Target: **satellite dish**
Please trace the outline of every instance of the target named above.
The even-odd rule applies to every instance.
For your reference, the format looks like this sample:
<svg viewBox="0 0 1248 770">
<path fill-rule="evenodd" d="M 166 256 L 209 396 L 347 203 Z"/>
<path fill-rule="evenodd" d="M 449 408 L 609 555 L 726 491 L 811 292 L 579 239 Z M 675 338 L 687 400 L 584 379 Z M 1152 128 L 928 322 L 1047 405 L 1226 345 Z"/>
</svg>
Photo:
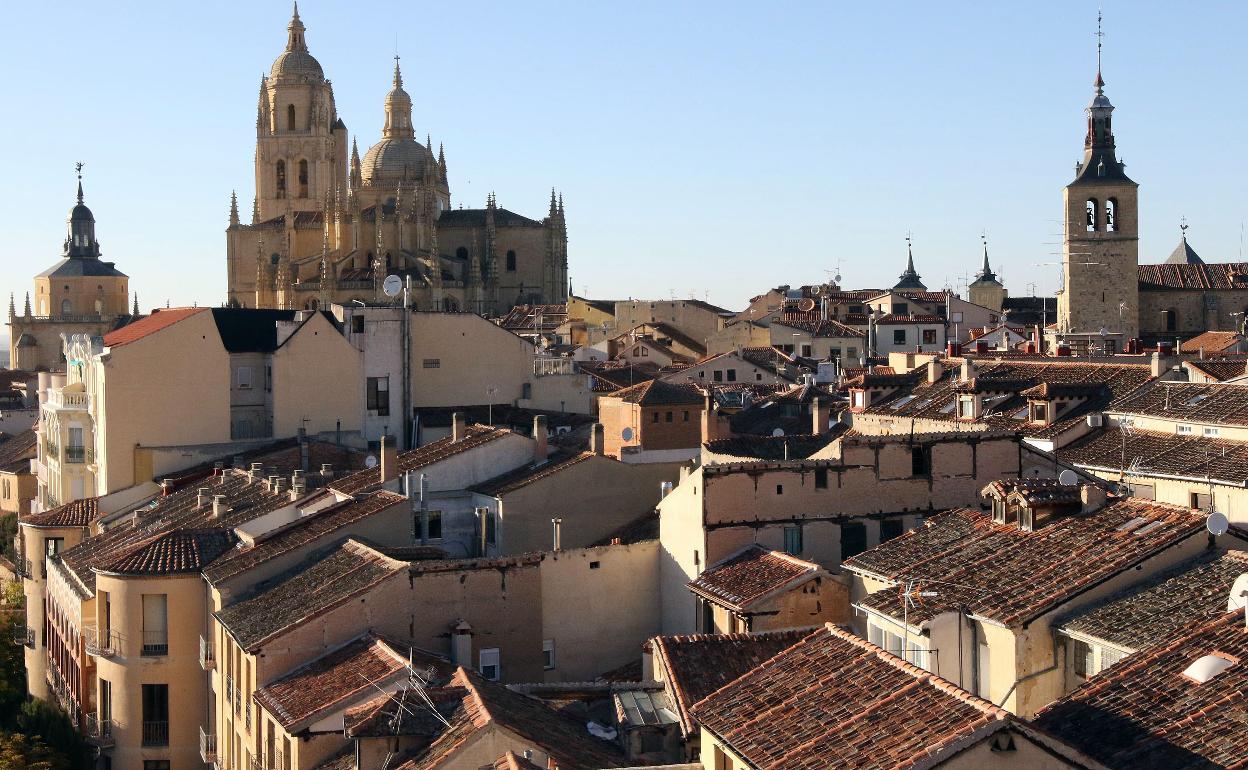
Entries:
<svg viewBox="0 0 1248 770">
<path fill-rule="evenodd" d="M 1229 528 L 1229 522 L 1227 516 L 1220 512 L 1215 511 L 1207 517 L 1206 526 L 1209 533 L 1215 536 L 1219 536 L 1226 533 Z"/>
<path fill-rule="evenodd" d="M 1078 476 L 1073 470 L 1064 470 L 1059 475 L 1058 480 L 1059 484 L 1070 486 L 1076 485 L 1078 482 Z"/>
<path fill-rule="evenodd" d="M 1106 327 L 1100 327 L 1099 332 L 1100 336 L 1104 337 L 1108 335 L 1109 331 Z"/>
<path fill-rule="evenodd" d="M 634 430 L 630 427 L 625 427 L 621 433 L 621 438 L 625 441 L 629 441 L 633 440 L 634 434 Z"/>
<path fill-rule="evenodd" d="M 785 435 L 784 430 L 778 427 L 772 430 L 771 436 L 776 437 L 781 437 Z"/>
<path fill-rule="evenodd" d="M 834 276 L 834 280 L 837 284 L 841 283 L 842 279 L 841 273 L 840 275 L 839 273 Z"/>
<path fill-rule="evenodd" d="M 1227 612 L 1231 612 L 1239 610 L 1243 610 L 1248 602 L 1248 572 L 1238 576 L 1234 582 L 1228 597 Z"/>
<path fill-rule="evenodd" d="M 368 455 L 365 460 L 365 464 L 366 468 L 371 469 L 375 468 L 378 465 L 378 461 L 376 457 L 372 455 Z"/>
<path fill-rule="evenodd" d="M 396 297 L 400 292 L 402 288 L 402 281 L 399 276 L 391 274 L 384 279 L 382 287 L 385 295 L 389 297 Z"/>
<path fill-rule="evenodd" d="M 810 298 L 803 298 L 798 304 L 798 310 L 802 312 L 809 312 L 813 310 L 815 306 L 814 300 Z"/>
</svg>

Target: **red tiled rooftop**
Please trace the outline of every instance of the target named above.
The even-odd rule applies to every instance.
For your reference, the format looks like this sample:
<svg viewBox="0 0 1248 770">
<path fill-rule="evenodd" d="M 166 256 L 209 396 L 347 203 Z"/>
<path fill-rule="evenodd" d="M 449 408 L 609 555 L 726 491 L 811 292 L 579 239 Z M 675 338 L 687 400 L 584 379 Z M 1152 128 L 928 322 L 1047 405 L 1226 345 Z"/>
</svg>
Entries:
<svg viewBox="0 0 1248 770">
<path fill-rule="evenodd" d="M 177 308 L 158 310 L 149 315 L 104 336 L 103 343 L 105 347 L 119 347 L 136 341 L 170 326 L 199 313 L 206 312 L 207 308 Z"/>
<path fill-rule="evenodd" d="M 1243 340 L 1243 336 L 1233 331 L 1206 331 L 1180 344 L 1180 351 L 1186 353 L 1196 353 L 1203 351 L 1207 353 L 1220 352 L 1234 346 Z"/>
<path fill-rule="evenodd" d="M 23 516 L 20 520 L 22 524 L 37 527 L 86 527 L 93 523 L 99 516 L 98 503 L 98 497 L 80 499 L 40 513 Z"/>
<path fill-rule="evenodd" d="M 773 595 L 817 574 L 820 570 L 818 565 L 787 554 L 752 545 L 739 553 L 709 568 L 688 584 L 692 591 L 714 602 L 742 612 L 758 601 Z"/>
</svg>

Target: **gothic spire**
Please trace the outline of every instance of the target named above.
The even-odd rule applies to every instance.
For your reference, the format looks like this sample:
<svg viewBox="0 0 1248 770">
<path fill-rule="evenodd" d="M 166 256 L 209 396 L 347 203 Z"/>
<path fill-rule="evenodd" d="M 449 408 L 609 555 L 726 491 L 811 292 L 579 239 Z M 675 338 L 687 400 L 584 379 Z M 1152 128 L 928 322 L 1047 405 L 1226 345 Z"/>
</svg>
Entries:
<svg viewBox="0 0 1248 770">
<path fill-rule="evenodd" d="M 24 316 L 28 317 L 31 316 L 31 311 L 30 296 L 28 291 L 25 295 L 24 312 Z"/>
<path fill-rule="evenodd" d="M 552 187 L 550 200 L 549 215 L 553 218 L 557 213 L 557 205 L 556 192 L 554 187 Z"/>
<path fill-rule="evenodd" d="M 9 314 L 10 320 L 16 316 L 15 301 L 15 295 L 11 292 L 10 299 L 10 303 Z"/>
<path fill-rule="evenodd" d="M 230 216 L 230 225 L 233 226 L 239 225 L 240 221 L 239 214 L 236 191 L 231 191 Z"/>
<path fill-rule="evenodd" d="M 997 280 L 990 266 L 987 246 L 986 235 L 981 235 L 981 239 L 983 243 L 983 263 L 979 278 L 982 280 Z"/>
<path fill-rule="evenodd" d="M 305 38 L 305 28 L 299 16 L 297 4 L 295 1 L 291 20 L 288 25 L 288 41 L 286 50 L 291 52 L 296 51 L 307 52 L 307 48 Z"/>
<path fill-rule="evenodd" d="M 137 317 L 139 314 L 139 305 L 136 291 L 133 296 L 132 315 Z"/>
</svg>

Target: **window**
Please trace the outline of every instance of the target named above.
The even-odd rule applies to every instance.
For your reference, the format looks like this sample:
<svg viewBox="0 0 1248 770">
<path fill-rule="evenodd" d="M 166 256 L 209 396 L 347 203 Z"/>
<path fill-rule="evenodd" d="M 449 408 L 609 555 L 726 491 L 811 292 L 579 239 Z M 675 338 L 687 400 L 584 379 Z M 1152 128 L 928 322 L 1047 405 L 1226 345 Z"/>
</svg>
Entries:
<svg viewBox="0 0 1248 770">
<path fill-rule="evenodd" d="M 72 312 L 72 305 L 71 300 L 67 298 L 62 300 L 61 307 L 61 311 L 62 315 L 70 315 Z"/>
<path fill-rule="evenodd" d="M 298 180 L 299 184 L 299 198 L 309 198 L 309 183 L 308 162 L 305 158 L 299 161 L 299 176 Z"/>
<path fill-rule="evenodd" d="M 359 334 L 364 332 L 365 323 L 365 319 L 363 315 L 353 315 L 351 321 L 351 329 L 352 333 Z"/>
<path fill-rule="evenodd" d="M 289 104 L 287 108 L 287 130 L 292 131 L 296 130 L 296 110 L 294 104 Z"/>
<path fill-rule="evenodd" d="M 142 631 L 143 637 L 141 653 L 144 656 L 163 656 L 168 654 L 167 595 L 163 594 L 142 594 Z"/>
<path fill-rule="evenodd" d="M 934 329 L 926 329 L 922 331 L 922 340 L 923 344 L 937 344 L 937 331 Z"/>
<path fill-rule="evenodd" d="M 684 410 L 683 413 L 683 422 L 689 422 L 690 418 L 690 413 L 688 410 Z"/>
<path fill-rule="evenodd" d="M 800 526 L 787 526 L 783 528 L 784 551 L 792 556 L 801 556 L 803 544 L 802 537 L 802 531 Z"/>
<path fill-rule="evenodd" d="M 730 382 L 735 382 L 737 378 L 735 369 L 728 369 L 727 372 L 727 380 Z"/>
<path fill-rule="evenodd" d="M 548 639 L 543 641 L 543 668 L 548 670 L 556 668 L 555 657 L 555 643 L 553 639 Z"/>
<path fill-rule="evenodd" d="M 367 410 L 375 412 L 377 416 L 388 416 L 390 412 L 389 407 L 390 401 L 389 397 L 388 376 L 367 378 Z"/>
<path fill-rule="evenodd" d="M 481 509 L 484 515 L 483 519 L 485 523 L 485 540 L 488 545 L 497 545 L 497 528 L 498 524 L 496 511 L 486 509 Z"/>
<path fill-rule="evenodd" d="M 253 386 L 252 381 L 253 371 L 251 366 L 241 366 L 236 369 L 237 388 L 241 390 L 250 390 Z"/>
<path fill-rule="evenodd" d="M 1207 426 L 1203 428 L 1203 435 L 1207 437 L 1215 437 L 1219 436 L 1220 430 L 1216 427 L 1209 427 Z"/>
<path fill-rule="evenodd" d="M 665 422 L 673 422 L 673 412 L 669 411 L 665 413 Z"/>
<path fill-rule="evenodd" d="M 858 352 L 856 347 L 846 347 L 846 357 L 852 359 L 857 358 Z"/>
<path fill-rule="evenodd" d="M 1177 312 L 1173 309 L 1169 309 L 1162 312 L 1166 332 L 1167 331 L 1177 331 Z"/>
<path fill-rule="evenodd" d="M 733 763 L 719 746 L 715 745 L 713 748 L 713 764 L 711 770 L 733 770 Z"/>
<path fill-rule="evenodd" d="M 478 669 L 480 674 L 485 678 L 494 681 L 499 681 L 501 674 L 500 653 L 498 648 L 485 648 L 480 650 L 479 655 L 479 664 Z"/>
<path fill-rule="evenodd" d="M 813 350 L 812 345 L 808 344 L 801 344 L 801 355 L 808 358 L 813 355 Z"/>
<path fill-rule="evenodd" d="M 286 197 L 286 165 L 284 160 L 278 160 L 276 164 L 276 197 L 280 199 Z"/>
<path fill-rule="evenodd" d="M 1156 500 L 1156 491 L 1155 484 L 1129 483 L 1128 486 L 1131 496 L 1147 500 Z"/>
<path fill-rule="evenodd" d="M 723 370 L 714 370 L 713 373 L 713 380 L 716 382 L 723 382 Z"/>
<path fill-rule="evenodd" d="M 897 345 L 906 345 L 906 329 L 895 329 L 893 332 L 893 343 Z"/>
<path fill-rule="evenodd" d="M 904 530 L 903 521 L 899 518 L 881 519 L 880 526 L 880 543 L 885 542 L 901 535 Z"/>
<path fill-rule="evenodd" d="M 1115 232 L 1117 229 L 1117 202 L 1115 198 L 1110 198 L 1106 200 L 1105 213 L 1105 230 L 1108 232 Z"/>
<path fill-rule="evenodd" d="M 1032 404 L 1032 422 L 1043 423 L 1047 421 L 1047 404 L 1038 402 Z"/>
<path fill-rule="evenodd" d="M 521 384 L 522 391 L 521 398 L 524 399 L 532 399 L 532 383 L 526 382 Z"/>
<path fill-rule="evenodd" d="M 440 539 L 443 537 L 442 530 L 442 512 L 438 510 L 427 511 L 428 531 L 428 539 Z"/>
<path fill-rule="evenodd" d="M 423 369 L 435 369 L 440 368 L 440 359 L 434 358 L 427 358 L 423 360 Z"/>
<path fill-rule="evenodd" d="M 468 249 L 464 247 L 460 247 L 456 249 L 456 258 L 462 261 L 466 261 L 468 259 L 469 255 Z"/>
<path fill-rule="evenodd" d="M 776 487 L 776 494 L 778 495 L 782 495 L 783 493 L 783 485 L 781 484 L 777 484 Z"/>
<path fill-rule="evenodd" d="M 1092 647 L 1085 642 L 1078 640 L 1072 640 L 1071 648 L 1071 654 L 1074 672 L 1077 676 L 1087 679 L 1096 673 Z"/>
<path fill-rule="evenodd" d="M 884 632 L 882 628 L 873 624 L 868 626 L 868 642 L 877 646 L 883 648 L 884 644 Z"/>
<path fill-rule="evenodd" d="M 897 302 L 892 305 L 891 313 L 898 315 L 906 315 L 908 312 L 908 303 L 904 302 Z"/>
<path fill-rule="evenodd" d="M 143 770 L 170 770 L 171 767 L 170 760 L 143 760 Z"/>
<path fill-rule="evenodd" d="M 1125 656 L 1121 651 L 1107 647 L 1101 647 L 1101 665 L 1099 670 L 1103 671 L 1111 667 L 1121 660 Z"/>
<path fill-rule="evenodd" d="M 1189 494 L 1189 507 L 1198 510 L 1208 510 L 1211 506 L 1211 498 L 1209 494 L 1205 493 L 1193 492 Z"/>
<path fill-rule="evenodd" d="M 658 423 L 660 420 L 660 413 L 656 411 L 652 413 L 652 423 Z"/>
<path fill-rule="evenodd" d="M 931 457 L 932 449 L 929 445 L 922 447 L 915 447 L 911 449 L 912 461 L 912 475 L 917 476 L 927 476 L 931 474 L 932 466 L 932 459 Z"/>
<path fill-rule="evenodd" d="M 1189 435 L 1193 433 L 1193 429 L 1191 425 L 1185 425 L 1181 424 L 1176 426 L 1176 433 L 1179 435 Z"/>
<path fill-rule="evenodd" d="M 506 270 L 512 272 L 517 271 L 517 258 L 515 250 L 508 250 L 506 253 Z"/>
<path fill-rule="evenodd" d="M 142 745 L 146 747 L 161 746 L 167 746 L 169 742 L 168 717 L 169 713 L 168 684 L 142 684 Z"/>
<path fill-rule="evenodd" d="M 826 489 L 828 486 L 828 472 L 826 468 L 816 468 L 814 472 L 814 484 L 816 489 Z"/>
<path fill-rule="evenodd" d="M 1097 230 L 1098 202 L 1096 199 L 1088 199 L 1085 204 L 1086 210 L 1086 231 L 1093 232 Z"/>
<path fill-rule="evenodd" d="M 867 549 L 865 524 L 860 523 L 845 523 L 840 526 L 841 554 L 842 561 L 863 552 Z"/>
</svg>

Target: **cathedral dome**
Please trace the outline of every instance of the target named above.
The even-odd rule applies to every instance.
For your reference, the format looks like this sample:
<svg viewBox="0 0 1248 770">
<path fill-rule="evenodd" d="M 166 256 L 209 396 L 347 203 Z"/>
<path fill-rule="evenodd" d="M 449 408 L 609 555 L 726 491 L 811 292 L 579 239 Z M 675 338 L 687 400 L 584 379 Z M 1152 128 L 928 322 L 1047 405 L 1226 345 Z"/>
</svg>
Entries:
<svg viewBox="0 0 1248 770">
<path fill-rule="evenodd" d="M 436 161 L 432 152 L 418 141 L 412 138 L 386 138 L 371 147 L 366 154 L 361 164 L 362 181 L 365 186 L 394 186 L 403 181 L 414 180 L 424 175 L 428 169 L 436 168 Z"/>
<path fill-rule="evenodd" d="M 271 77 L 276 78 L 284 76 L 306 77 L 318 79 L 324 79 L 323 69 L 317 60 L 305 50 L 288 50 L 281 53 L 274 62 L 271 68 Z"/>
</svg>

